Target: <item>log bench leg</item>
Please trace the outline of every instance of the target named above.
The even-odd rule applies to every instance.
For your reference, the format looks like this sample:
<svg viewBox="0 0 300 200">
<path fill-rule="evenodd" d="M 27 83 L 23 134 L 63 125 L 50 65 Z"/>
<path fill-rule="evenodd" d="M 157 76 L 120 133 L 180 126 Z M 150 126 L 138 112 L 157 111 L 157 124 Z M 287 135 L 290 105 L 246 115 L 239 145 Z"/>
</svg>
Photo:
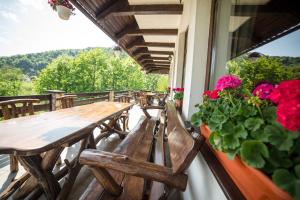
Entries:
<svg viewBox="0 0 300 200">
<path fill-rule="evenodd" d="M 98 168 L 90 167 L 91 170 L 96 178 L 106 191 L 115 196 L 119 196 L 122 192 L 122 187 L 117 184 L 113 178 L 106 169 L 102 168 Z"/>
</svg>

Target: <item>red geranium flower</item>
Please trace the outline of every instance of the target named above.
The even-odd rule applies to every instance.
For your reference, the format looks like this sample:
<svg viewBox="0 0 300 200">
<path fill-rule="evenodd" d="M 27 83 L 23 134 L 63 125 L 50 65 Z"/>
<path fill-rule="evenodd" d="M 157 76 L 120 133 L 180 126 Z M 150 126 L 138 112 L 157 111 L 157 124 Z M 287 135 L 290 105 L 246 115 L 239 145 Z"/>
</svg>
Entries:
<svg viewBox="0 0 300 200">
<path fill-rule="evenodd" d="M 272 92 L 268 97 L 273 103 L 278 104 L 282 102 L 285 102 L 292 99 L 296 98 L 300 98 L 300 80 L 289 80 L 287 81 L 283 81 L 275 87 Z"/>
<path fill-rule="evenodd" d="M 215 99 L 214 100 L 219 98 L 219 94 L 220 90 L 216 89 L 214 90 L 210 93 L 210 94 L 209 98 L 211 99 Z"/>
<path fill-rule="evenodd" d="M 209 98 L 214 100 L 219 98 L 219 94 L 220 90 L 216 90 L 218 89 L 214 90 L 210 91 L 211 90 L 204 91 L 203 96 L 208 96 Z"/>
<path fill-rule="evenodd" d="M 296 98 L 291 100 L 282 102 L 277 106 L 277 111 L 276 113 L 277 117 L 277 121 L 285 128 L 291 131 L 300 131 L 300 98 Z"/>
</svg>

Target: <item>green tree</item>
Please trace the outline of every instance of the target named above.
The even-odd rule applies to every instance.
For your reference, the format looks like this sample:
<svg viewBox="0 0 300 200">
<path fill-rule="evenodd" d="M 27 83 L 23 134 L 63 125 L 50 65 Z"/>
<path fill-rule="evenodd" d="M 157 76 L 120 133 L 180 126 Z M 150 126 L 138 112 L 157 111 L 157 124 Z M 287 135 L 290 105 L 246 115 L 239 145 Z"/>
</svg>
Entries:
<svg viewBox="0 0 300 200">
<path fill-rule="evenodd" d="M 45 68 L 41 72 L 35 82 L 35 87 L 38 92 L 42 92 L 46 90 L 53 89 L 63 90 L 67 92 L 86 92 L 100 90 L 103 88 L 102 83 L 102 78 L 104 74 L 100 73 L 107 68 L 106 63 L 107 58 L 105 53 L 99 49 L 94 49 L 87 52 L 83 52 L 74 58 L 66 56 L 61 56 L 56 59 Z"/>
<path fill-rule="evenodd" d="M 0 95 L 3 96 L 13 96 L 18 95 L 21 85 L 22 80 L 23 82 L 24 76 L 21 69 L 12 67 L 6 66 L 0 68 Z"/>
<path fill-rule="evenodd" d="M 41 72 L 35 82 L 36 91 L 41 92 L 51 89 L 63 90 L 67 92 L 81 92 L 96 91 L 113 90 L 117 91 L 124 90 L 155 90 L 158 88 L 158 84 L 164 84 L 159 88 L 165 88 L 167 83 L 160 75 L 152 74 L 146 74 L 142 72 L 136 62 L 129 57 L 124 55 L 118 56 L 113 54 L 109 54 L 100 49 L 93 49 L 89 51 L 81 53 L 75 57 L 61 56 L 56 59 L 45 68 Z"/>
<path fill-rule="evenodd" d="M 163 75 L 161 76 L 160 76 L 158 81 L 156 90 L 158 91 L 162 91 L 163 92 L 167 91 L 168 87 L 168 76 L 164 75 Z"/>
<path fill-rule="evenodd" d="M 287 67 L 283 67 L 282 63 L 277 59 L 269 57 L 260 57 L 256 61 L 252 61 L 249 59 L 244 59 L 232 61 L 228 62 L 228 69 L 229 73 L 234 74 L 240 77 L 243 81 L 244 86 L 251 91 L 255 86 L 257 84 L 263 81 L 266 81 L 271 83 L 276 84 L 284 80 L 292 79 L 296 78 L 292 68 Z"/>
</svg>

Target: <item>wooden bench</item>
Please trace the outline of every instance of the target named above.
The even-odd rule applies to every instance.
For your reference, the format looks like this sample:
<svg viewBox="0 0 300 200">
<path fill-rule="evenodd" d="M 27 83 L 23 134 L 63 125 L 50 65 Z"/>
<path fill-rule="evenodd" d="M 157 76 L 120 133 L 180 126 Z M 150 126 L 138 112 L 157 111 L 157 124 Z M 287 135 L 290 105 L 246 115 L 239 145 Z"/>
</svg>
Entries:
<svg viewBox="0 0 300 200">
<path fill-rule="evenodd" d="M 173 189 L 185 190 L 188 176 L 184 173 L 197 154 L 204 140 L 200 135 L 192 135 L 185 129 L 177 112 L 174 104 L 167 102 L 166 109 L 160 112 L 159 118 L 149 117 L 142 117 L 135 129 L 127 136 L 113 152 L 108 152 L 97 150 L 86 150 L 81 153 L 80 158 L 80 163 L 88 166 L 96 177 L 89 186 L 80 199 L 128 199 L 132 200 L 147 199 L 166 199 Z"/>
</svg>

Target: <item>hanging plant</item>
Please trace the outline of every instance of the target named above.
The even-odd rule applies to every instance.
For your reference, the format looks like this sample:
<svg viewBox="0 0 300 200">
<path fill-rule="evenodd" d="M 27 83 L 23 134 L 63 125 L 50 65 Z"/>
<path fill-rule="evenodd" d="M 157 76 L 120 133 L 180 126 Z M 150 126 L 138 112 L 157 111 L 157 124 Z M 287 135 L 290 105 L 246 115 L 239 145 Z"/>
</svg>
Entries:
<svg viewBox="0 0 300 200">
<path fill-rule="evenodd" d="M 67 0 L 48 0 L 48 2 L 53 9 L 53 10 L 57 11 L 59 17 L 64 20 L 68 20 L 71 15 L 74 14 L 73 12 L 75 9 L 71 3 Z"/>
</svg>

